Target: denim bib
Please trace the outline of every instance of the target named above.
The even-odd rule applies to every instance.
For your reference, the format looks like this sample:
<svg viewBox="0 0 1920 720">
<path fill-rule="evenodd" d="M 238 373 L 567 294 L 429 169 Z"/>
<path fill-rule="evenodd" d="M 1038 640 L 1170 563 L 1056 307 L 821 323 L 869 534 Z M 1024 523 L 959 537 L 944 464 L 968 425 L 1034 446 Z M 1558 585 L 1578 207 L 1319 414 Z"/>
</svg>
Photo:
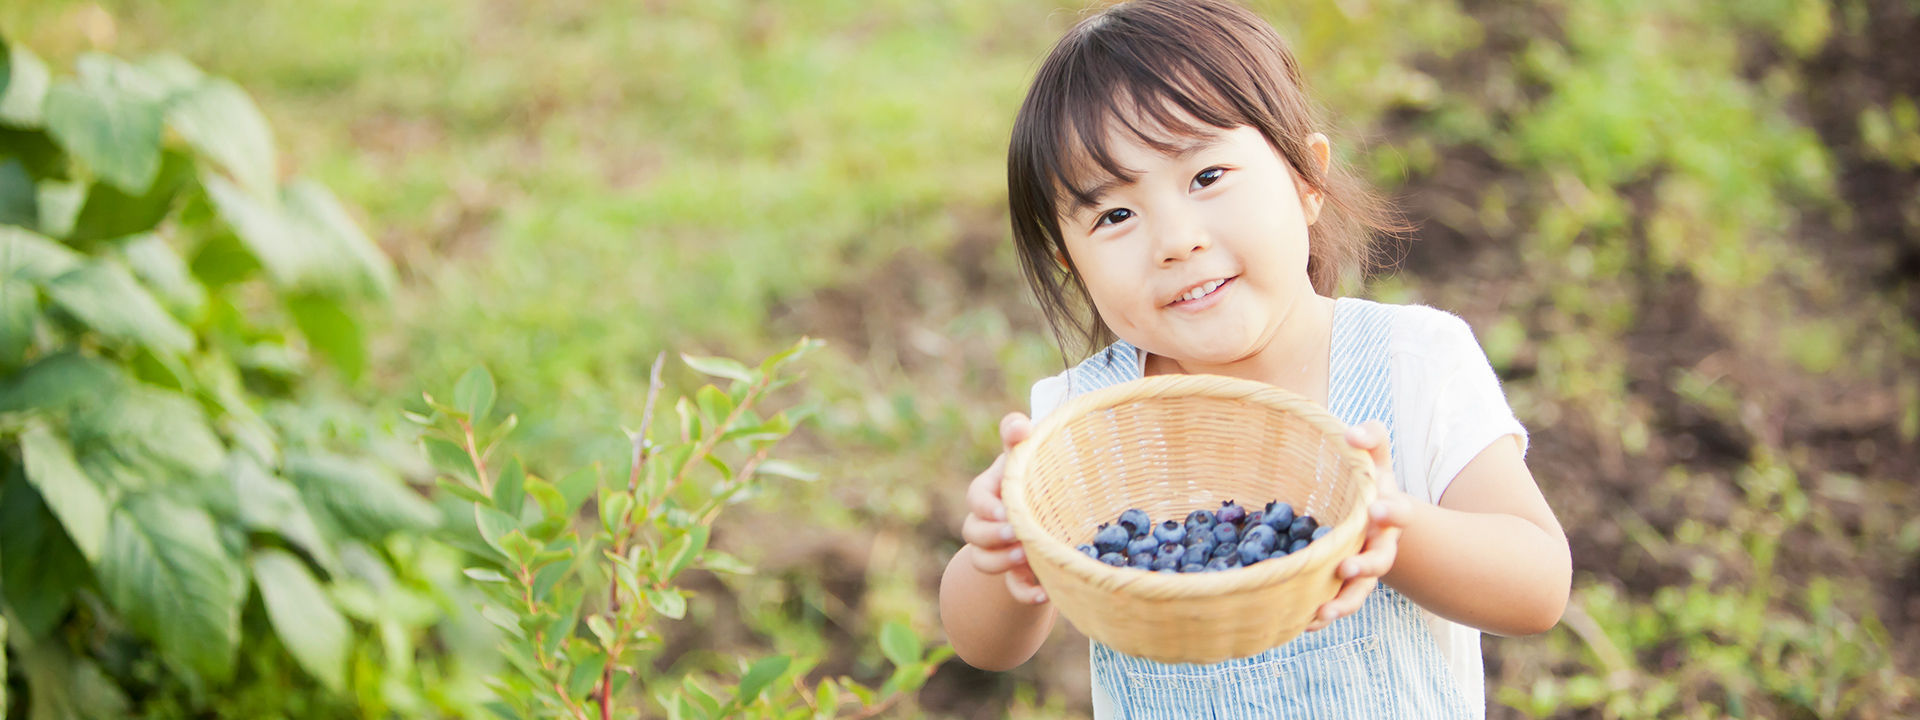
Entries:
<svg viewBox="0 0 1920 720">
<path fill-rule="evenodd" d="M 1116 720 L 1154 720 L 1164 718 L 1211 718 L 1215 720 L 1287 719 L 1484 718 L 1484 708 L 1470 708 L 1430 632 L 1419 607 L 1392 589 L 1380 584 L 1357 611 L 1322 630 L 1302 634 L 1286 644 L 1252 657 L 1207 665 L 1165 664 L 1122 654 L 1093 641 L 1091 659 L 1095 684 L 1113 703 Z M 1348 426 L 1378 419 L 1393 431 L 1392 391 L 1387 359 L 1393 307 L 1344 297 L 1336 302 L 1331 343 L 1328 410 Z M 1137 349 L 1121 340 L 1068 373 L 1068 397 L 1140 377 Z"/>
</svg>

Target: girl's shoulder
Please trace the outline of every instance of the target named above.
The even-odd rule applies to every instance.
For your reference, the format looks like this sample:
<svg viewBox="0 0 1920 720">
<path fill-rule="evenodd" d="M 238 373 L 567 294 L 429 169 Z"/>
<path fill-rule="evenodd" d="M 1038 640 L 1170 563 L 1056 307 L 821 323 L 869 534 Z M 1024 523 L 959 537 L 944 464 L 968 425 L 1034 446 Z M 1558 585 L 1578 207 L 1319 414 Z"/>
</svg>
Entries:
<svg viewBox="0 0 1920 720">
<path fill-rule="evenodd" d="M 1353 298 L 1342 298 L 1339 302 L 1379 319 L 1386 334 L 1389 356 L 1399 360 L 1421 360 L 1446 364 L 1471 363 L 1486 363 L 1486 358 L 1471 326 L 1463 318 L 1449 311 L 1420 304 L 1391 304 Z"/>
<path fill-rule="evenodd" d="M 1059 374 L 1039 380 L 1032 387 L 1030 395 L 1031 420 L 1036 423 L 1072 395 L 1138 378 L 1144 375 L 1144 355 L 1135 347 L 1123 340 L 1117 341 Z"/>
</svg>

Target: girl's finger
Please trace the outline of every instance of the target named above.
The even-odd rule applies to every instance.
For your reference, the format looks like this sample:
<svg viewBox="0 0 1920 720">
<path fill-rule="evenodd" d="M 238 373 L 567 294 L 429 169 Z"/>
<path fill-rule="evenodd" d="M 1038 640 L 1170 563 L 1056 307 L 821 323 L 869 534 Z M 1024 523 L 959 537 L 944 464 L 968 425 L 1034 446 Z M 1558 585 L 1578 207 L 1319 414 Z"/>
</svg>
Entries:
<svg viewBox="0 0 1920 720">
<path fill-rule="evenodd" d="M 1002 418 L 1000 425 L 1000 434 L 1003 444 L 1003 449 L 1007 452 L 1011 452 L 1014 446 L 1023 441 L 1030 436 L 1032 428 L 1031 421 L 1022 413 L 1010 413 Z"/>
<path fill-rule="evenodd" d="M 1003 550 L 987 550 L 974 546 L 971 551 L 971 559 L 975 568 L 984 574 L 1001 574 L 1013 569 L 1025 567 L 1026 559 L 1023 547 L 1016 546 Z"/>
<path fill-rule="evenodd" d="M 1010 593 L 1015 599 L 1032 604 L 1041 604 L 1047 602 L 1048 598 L 1044 590 L 1037 585 L 1037 580 L 1033 575 L 1030 567 L 1023 565 L 1004 574 Z"/>
<path fill-rule="evenodd" d="M 1388 543 L 1378 547 L 1370 547 L 1366 550 L 1341 562 L 1336 570 L 1337 576 L 1343 579 L 1351 579 L 1361 577 L 1380 577 L 1390 571 L 1397 557 L 1397 543 Z"/>
<path fill-rule="evenodd" d="M 962 538 L 969 544 L 986 549 L 1000 549 L 1015 542 L 1012 524 L 985 520 L 975 515 L 968 515 L 964 521 L 961 531 Z"/>
<path fill-rule="evenodd" d="M 1404 493 L 1394 491 L 1390 492 L 1382 492 L 1370 508 L 1370 519 L 1374 527 L 1405 527 L 1411 519 L 1414 509 L 1411 498 Z"/>
<path fill-rule="evenodd" d="M 972 514 L 981 518 L 999 521 L 1005 519 L 1005 508 L 1000 499 L 1000 487 L 1007 455 L 1001 454 L 990 467 L 975 478 L 969 486 L 967 493 L 967 501 Z"/>
<path fill-rule="evenodd" d="M 1378 584 L 1377 579 L 1368 577 L 1347 581 L 1337 596 L 1320 607 L 1314 623 L 1324 627 L 1339 618 L 1355 613 L 1364 602 L 1366 597 Z"/>
</svg>

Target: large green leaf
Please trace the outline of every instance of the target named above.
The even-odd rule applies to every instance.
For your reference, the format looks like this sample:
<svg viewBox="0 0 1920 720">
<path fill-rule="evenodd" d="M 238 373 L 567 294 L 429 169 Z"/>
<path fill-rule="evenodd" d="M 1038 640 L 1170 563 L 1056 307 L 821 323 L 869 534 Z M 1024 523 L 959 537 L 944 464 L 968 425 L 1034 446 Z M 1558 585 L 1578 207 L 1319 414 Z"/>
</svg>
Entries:
<svg viewBox="0 0 1920 720">
<path fill-rule="evenodd" d="M 203 82 L 176 97 L 167 110 L 167 118 L 172 127 L 199 152 L 223 166 L 241 186 L 260 197 L 273 198 L 277 192 L 278 167 L 273 135 L 263 115 L 239 86 L 224 78 Z"/>
<path fill-rule="evenodd" d="M 345 619 L 329 600 L 328 595 L 298 558 L 284 551 L 270 548 L 254 552 L 252 559 L 253 574 L 274 630 L 299 664 L 331 690 L 339 692 L 345 689 L 346 661 L 350 638 L 349 627 Z"/>
<path fill-rule="evenodd" d="M 0 368 L 12 368 L 25 359 L 27 350 L 32 346 L 41 315 L 37 290 L 31 283 L 0 275 Z"/>
<path fill-rule="evenodd" d="M 27 636 L 41 636 L 50 631 L 65 613 L 75 589 L 88 580 L 89 566 L 33 487 L 23 479 L 0 482 L 0 591 L 20 622 L 17 632 Z"/>
<path fill-rule="evenodd" d="M 326 356 L 350 379 L 357 378 L 364 369 L 366 354 L 363 335 L 355 318 L 332 297 L 316 294 L 306 293 L 288 297 L 287 307 L 300 330 L 312 347 Z"/>
<path fill-rule="evenodd" d="M 193 349 L 195 340 L 192 333 L 163 309 L 155 299 L 120 265 L 104 260 L 91 260 L 45 283 L 45 291 L 54 303 L 106 338 L 143 345 L 159 353 L 184 353 Z"/>
<path fill-rule="evenodd" d="M 9 707 L 7 692 L 7 683 L 3 680 L 8 677 L 6 658 L 7 654 L 4 650 L 6 645 L 8 625 L 6 618 L 0 615 L 0 712 Z"/>
<path fill-rule="evenodd" d="M 16 227 L 0 226 L 0 278 L 21 280 L 31 282 L 44 282 L 79 267 L 86 258 L 59 243 L 31 231 Z"/>
<path fill-rule="evenodd" d="M 155 234 L 146 234 L 129 239 L 121 245 L 128 263 L 136 276 L 156 292 L 161 300 L 177 317 L 196 318 L 206 306 L 206 291 L 193 277 L 184 258 L 164 239 Z"/>
<path fill-rule="evenodd" d="M 162 129 L 162 107 L 156 99 L 97 78 L 90 82 L 55 82 L 47 92 L 45 103 L 45 123 L 48 130 L 63 149 L 90 168 L 97 176 L 128 194 L 136 196 L 145 194 L 160 169 Z"/>
<path fill-rule="evenodd" d="M 76 244 L 116 238 L 151 231 L 169 215 L 180 192 L 194 180 L 193 159 L 181 153 L 169 151 L 162 154 L 161 167 L 144 193 L 126 193 L 110 184 L 96 183 L 89 190 L 65 237 Z"/>
<path fill-rule="evenodd" d="M 51 78 L 50 72 L 44 62 L 24 47 L 13 43 L 7 50 L 9 61 L 9 79 L 4 96 L 0 96 L 0 123 L 16 127 L 29 127 L 41 125 L 43 118 L 43 109 Z"/>
<path fill-rule="evenodd" d="M 285 188 L 284 199 L 289 216 L 299 225 L 316 238 L 326 254 L 335 262 L 341 290 L 373 297 L 385 297 L 394 283 L 394 271 L 391 262 L 365 234 L 337 198 L 322 184 L 308 179 L 296 179 Z"/>
<path fill-rule="evenodd" d="M 94 452 L 108 453 L 143 471 L 169 473 L 189 479 L 201 479 L 218 474 L 225 464 L 226 450 L 209 428 L 203 411 L 196 402 L 178 393 L 140 384 L 131 384 L 122 391 L 97 401 L 80 405 L 70 421 L 76 451 L 83 457 Z"/>
<path fill-rule="evenodd" d="M 122 691 L 92 659 L 74 656 L 63 643 L 56 640 L 37 641 L 23 632 L 10 636 L 8 644 L 16 656 L 18 674 L 26 683 L 29 708 L 24 716 L 29 720 L 121 720 L 129 716 L 129 703 Z"/>
<path fill-rule="evenodd" d="M 251 530 L 276 533 L 315 559 L 321 567 L 331 573 L 339 573 L 339 561 L 330 544 L 325 539 L 296 489 L 284 480 L 272 475 L 246 454 L 236 452 L 229 474 L 239 501 L 242 522 Z"/>
<path fill-rule="evenodd" d="M 305 180 L 290 184 L 280 197 L 259 198 L 215 174 L 203 174 L 202 183 L 215 207 L 276 284 L 285 288 L 308 290 L 330 294 L 384 296 L 392 283 L 392 265 L 362 232 L 334 197 L 319 185 Z"/>
<path fill-rule="evenodd" d="M 422 532 L 433 529 L 439 522 L 439 513 L 422 497 L 390 473 L 381 468 L 331 455 L 289 452 L 286 457 L 286 474 L 306 498 L 309 509 L 321 511 L 347 533 L 369 540 L 378 540 L 395 531 Z"/>
<path fill-rule="evenodd" d="M 244 592 L 242 571 L 222 546 L 212 519 L 200 508 L 182 505 L 156 493 L 131 496 L 113 514 L 105 552 L 96 570 L 102 592 L 132 630 L 154 641 L 163 655 L 218 681 L 230 677 L 239 636 L 239 611 Z"/>
<path fill-rule="evenodd" d="M 107 529 L 109 500 L 95 481 L 82 471 L 66 441 L 41 422 L 32 420 L 19 437 L 27 478 L 59 520 L 69 536 L 89 562 L 98 562 Z"/>
<path fill-rule="evenodd" d="M 62 150 L 42 129 L 19 129 L 0 126 L 0 157 L 7 157 L 19 160 L 29 175 L 36 179 L 65 179 L 67 175 L 67 160 Z"/>
<path fill-rule="evenodd" d="M 0 386 L 0 412 L 14 412 L 38 409 L 67 409 L 83 400 L 104 398 L 120 389 L 126 377 L 117 366 L 76 352 L 64 352 L 42 358 Z"/>
<path fill-rule="evenodd" d="M 16 157 L 8 157 L 0 163 L 0 224 L 21 226 L 27 228 L 39 228 L 39 219 L 37 197 L 37 183 L 22 160 Z"/>
</svg>

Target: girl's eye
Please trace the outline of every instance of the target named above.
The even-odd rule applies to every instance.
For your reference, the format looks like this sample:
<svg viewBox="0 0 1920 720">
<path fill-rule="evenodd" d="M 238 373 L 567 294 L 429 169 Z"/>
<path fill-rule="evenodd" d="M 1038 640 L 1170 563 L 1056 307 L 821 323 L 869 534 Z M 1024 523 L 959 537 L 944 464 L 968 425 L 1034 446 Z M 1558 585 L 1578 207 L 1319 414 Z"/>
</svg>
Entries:
<svg viewBox="0 0 1920 720">
<path fill-rule="evenodd" d="M 1101 226 L 1117 224 L 1125 221 L 1134 216 L 1133 211 L 1123 208 L 1117 208 L 1101 215 L 1096 224 Z"/>
<path fill-rule="evenodd" d="M 1197 190 L 1211 185 L 1223 176 L 1225 171 L 1221 168 L 1210 168 L 1196 175 L 1191 184 L 1190 190 Z"/>
</svg>

